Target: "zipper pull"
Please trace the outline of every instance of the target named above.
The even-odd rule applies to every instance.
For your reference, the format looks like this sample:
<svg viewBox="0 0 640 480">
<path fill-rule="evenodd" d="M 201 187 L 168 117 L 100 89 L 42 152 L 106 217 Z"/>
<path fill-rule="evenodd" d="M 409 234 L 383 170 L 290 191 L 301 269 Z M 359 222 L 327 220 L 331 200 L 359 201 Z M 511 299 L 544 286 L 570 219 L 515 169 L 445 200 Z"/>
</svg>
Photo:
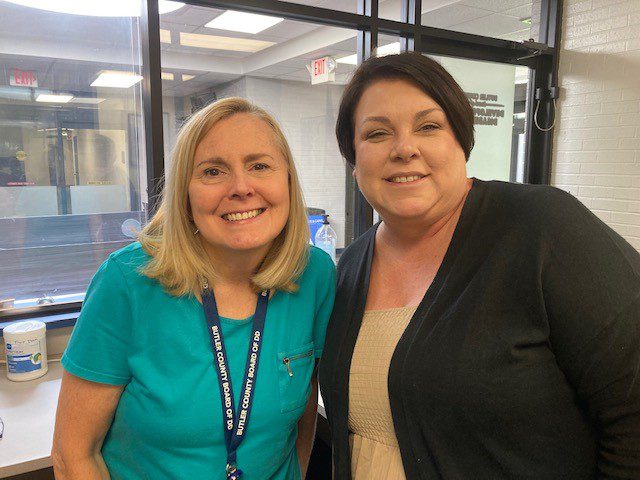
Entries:
<svg viewBox="0 0 640 480">
<path fill-rule="evenodd" d="M 290 360 L 288 357 L 284 357 L 286 358 L 283 358 L 283 362 L 285 365 L 288 371 L 289 376 L 292 377 L 293 377 L 293 372 L 290 365 Z"/>
</svg>

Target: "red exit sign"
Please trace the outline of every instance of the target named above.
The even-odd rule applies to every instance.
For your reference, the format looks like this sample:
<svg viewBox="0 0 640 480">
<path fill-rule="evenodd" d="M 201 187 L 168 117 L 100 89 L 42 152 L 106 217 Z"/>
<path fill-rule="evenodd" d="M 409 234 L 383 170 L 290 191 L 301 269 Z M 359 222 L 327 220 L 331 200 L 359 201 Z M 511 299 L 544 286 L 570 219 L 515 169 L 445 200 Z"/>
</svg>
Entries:
<svg viewBox="0 0 640 480">
<path fill-rule="evenodd" d="M 37 77 L 34 71 L 25 71 L 18 69 L 11 69 L 9 82 L 11 86 L 32 87 L 38 87 Z"/>
<path fill-rule="evenodd" d="M 335 74 L 336 64 L 335 60 L 331 57 L 326 56 L 312 61 L 311 66 L 307 65 L 307 67 L 311 75 L 312 85 L 323 83 L 335 81 Z"/>
</svg>

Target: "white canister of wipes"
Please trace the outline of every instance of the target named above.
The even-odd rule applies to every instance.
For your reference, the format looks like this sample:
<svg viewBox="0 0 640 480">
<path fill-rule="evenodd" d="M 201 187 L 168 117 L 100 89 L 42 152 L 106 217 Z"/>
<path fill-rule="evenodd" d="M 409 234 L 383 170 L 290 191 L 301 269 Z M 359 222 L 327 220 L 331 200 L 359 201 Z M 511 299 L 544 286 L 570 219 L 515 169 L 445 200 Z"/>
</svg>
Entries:
<svg viewBox="0 0 640 480">
<path fill-rule="evenodd" d="M 39 378 L 48 372 L 46 345 L 46 327 L 44 323 L 39 321 L 23 321 L 8 325 L 3 330 L 4 343 L 7 360 L 7 375 L 9 380 L 16 381 L 25 381 Z"/>
</svg>

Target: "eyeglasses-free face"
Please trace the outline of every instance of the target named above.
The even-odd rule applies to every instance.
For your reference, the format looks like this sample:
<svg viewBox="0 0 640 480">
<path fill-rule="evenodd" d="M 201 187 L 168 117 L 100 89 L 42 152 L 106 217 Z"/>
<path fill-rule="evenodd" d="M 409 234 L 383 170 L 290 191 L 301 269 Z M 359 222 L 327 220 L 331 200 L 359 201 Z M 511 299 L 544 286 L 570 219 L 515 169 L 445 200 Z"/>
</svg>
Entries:
<svg viewBox="0 0 640 480">
<path fill-rule="evenodd" d="M 354 120 L 354 146 L 356 157 L 354 175 L 362 192 L 371 205 L 388 221 L 395 219 L 437 219 L 453 209 L 462 196 L 467 184 L 465 156 L 442 108 L 416 85 L 406 80 L 380 80 L 373 83 L 364 91 L 355 111 Z"/>
<path fill-rule="evenodd" d="M 287 162 L 277 145 L 273 132 L 265 122 L 249 114 L 240 113 L 218 122 L 204 136 L 195 151 L 193 172 L 189 187 L 189 199 L 194 222 L 208 249 L 215 254 L 234 252 L 257 252 L 266 253 L 274 239 L 283 231 L 288 218 L 290 205 L 289 194 L 289 178 Z"/>
</svg>

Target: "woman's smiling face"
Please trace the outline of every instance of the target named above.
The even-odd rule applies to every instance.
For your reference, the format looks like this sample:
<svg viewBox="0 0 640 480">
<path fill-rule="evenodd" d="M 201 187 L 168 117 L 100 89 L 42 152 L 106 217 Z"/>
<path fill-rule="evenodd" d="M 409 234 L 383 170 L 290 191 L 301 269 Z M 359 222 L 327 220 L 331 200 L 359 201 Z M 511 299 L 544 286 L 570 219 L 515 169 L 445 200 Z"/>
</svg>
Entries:
<svg viewBox="0 0 640 480">
<path fill-rule="evenodd" d="M 377 80 L 365 89 L 354 113 L 355 177 L 361 190 L 368 201 L 387 222 L 393 219 L 419 219 L 436 220 L 455 208 L 463 194 L 467 184 L 465 155 L 442 108 L 415 84 L 405 79 Z"/>
<path fill-rule="evenodd" d="M 287 222 L 290 206 L 288 165 L 283 153 L 276 143 L 276 137 L 267 123 L 250 114 L 239 113 L 218 122 L 205 134 L 195 150 L 192 176 L 189 185 L 189 200 L 194 223 L 205 241 L 206 248 L 216 254 L 233 251 L 258 251 L 266 253 L 274 240 L 283 230 Z"/>
</svg>

